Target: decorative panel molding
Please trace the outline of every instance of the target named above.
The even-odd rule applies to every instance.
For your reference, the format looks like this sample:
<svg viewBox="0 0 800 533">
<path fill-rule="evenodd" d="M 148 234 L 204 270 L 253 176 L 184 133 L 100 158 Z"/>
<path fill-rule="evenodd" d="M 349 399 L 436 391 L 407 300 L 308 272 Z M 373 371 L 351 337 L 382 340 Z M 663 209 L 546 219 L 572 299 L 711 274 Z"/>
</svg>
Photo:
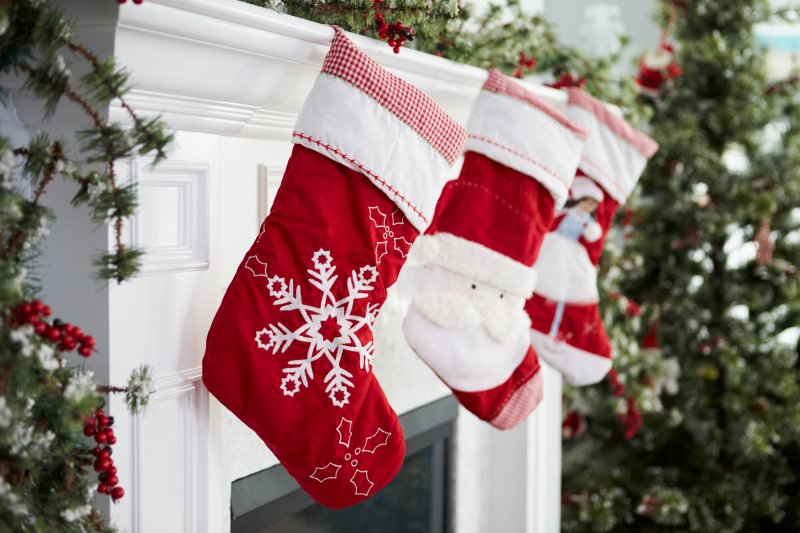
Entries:
<svg viewBox="0 0 800 533">
<path fill-rule="evenodd" d="M 258 219 L 257 224 L 258 228 L 269 213 L 277 191 L 285 171 L 285 167 L 270 166 L 258 164 Z"/>
<path fill-rule="evenodd" d="M 202 420 L 208 415 L 201 407 L 205 404 L 204 393 L 200 384 L 201 368 L 194 368 L 156 380 L 156 390 L 143 414 L 131 417 L 132 453 L 132 476 L 131 529 L 133 533 L 146 533 L 154 531 L 199 531 L 198 515 L 204 511 L 198 507 L 202 501 L 205 482 L 202 465 L 198 465 L 198 449 L 206 439 Z"/>
<path fill-rule="evenodd" d="M 129 225 L 129 242 L 145 251 L 141 273 L 159 273 L 201 270 L 209 267 L 209 164 L 204 162 L 164 161 L 155 168 L 151 167 L 149 161 L 140 160 L 132 163 L 132 180 L 136 185 L 139 204 L 138 212 Z"/>
<path fill-rule="evenodd" d="M 172 127 L 178 129 L 223 133 L 234 133 L 242 129 L 242 124 L 250 122 L 259 106 L 213 99 L 164 93 L 135 88 L 126 95 L 126 101 L 141 115 L 160 115 Z M 121 108 L 112 106 L 110 119 L 124 122 L 129 119 Z"/>
</svg>

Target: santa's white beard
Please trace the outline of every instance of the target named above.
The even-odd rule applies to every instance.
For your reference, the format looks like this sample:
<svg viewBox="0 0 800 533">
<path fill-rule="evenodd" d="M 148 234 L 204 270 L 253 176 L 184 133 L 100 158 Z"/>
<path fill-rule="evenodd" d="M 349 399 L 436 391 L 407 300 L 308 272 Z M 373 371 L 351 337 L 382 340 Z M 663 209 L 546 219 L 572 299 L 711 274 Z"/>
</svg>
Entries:
<svg viewBox="0 0 800 533">
<path fill-rule="evenodd" d="M 405 336 L 411 346 L 428 365 L 452 388 L 466 392 L 489 390 L 505 382 L 522 361 L 530 348 L 529 328 L 531 323 L 524 309 L 524 298 L 502 292 L 493 287 L 430 264 L 422 273 L 418 292 L 414 297 L 403 325 Z"/>
<path fill-rule="evenodd" d="M 486 305 L 481 302 L 475 302 L 454 291 L 447 290 L 419 292 L 414 297 L 414 305 L 423 316 L 442 327 L 450 329 L 468 328 L 473 327 L 478 328 L 482 327 L 495 341 L 502 343 L 512 342 L 520 333 L 528 330 L 530 326 L 530 319 L 523 309 Z"/>
</svg>

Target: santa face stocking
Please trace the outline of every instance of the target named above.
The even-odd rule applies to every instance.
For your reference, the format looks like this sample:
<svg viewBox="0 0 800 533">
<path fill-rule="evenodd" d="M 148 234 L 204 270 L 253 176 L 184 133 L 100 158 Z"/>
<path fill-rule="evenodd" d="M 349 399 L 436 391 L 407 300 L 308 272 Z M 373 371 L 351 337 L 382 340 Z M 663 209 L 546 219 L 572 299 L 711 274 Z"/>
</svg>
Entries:
<svg viewBox="0 0 800 533">
<path fill-rule="evenodd" d="M 648 160 L 657 149 L 656 143 L 615 115 L 600 102 L 579 89 L 569 89 L 569 105 L 566 115 L 589 133 L 567 208 L 558 215 L 544 241 L 535 267 L 540 276 L 535 293 L 525 306 L 531 320 L 531 340 L 539 355 L 551 366 L 559 370 L 567 381 L 574 385 L 586 385 L 599 382 L 611 368 L 611 347 L 600 317 L 598 304 L 597 269 L 607 233 L 612 224 L 618 206 L 623 204 L 633 189 Z"/>
<path fill-rule="evenodd" d="M 584 133 L 553 109 L 500 73 L 492 71 L 474 106 L 469 120 L 465 159 L 459 178 L 447 184 L 439 201 L 432 224 L 420 240 L 420 256 L 428 263 L 403 326 L 407 342 L 452 390 L 462 404 L 480 418 L 504 430 L 518 424 L 536 407 L 542 396 L 540 365 L 529 339 L 529 321 L 523 303 L 531 295 L 537 278 L 533 266 L 543 237 L 552 222 L 555 208 L 564 203 L 579 159 Z"/>
<path fill-rule="evenodd" d="M 431 219 L 437 198 L 463 146 L 465 131 L 418 90 L 390 74 L 360 52 L 338 28 L 321 72 L 297 120 L 292 142 L 296 143 L 271 211 L 237 271 L 209 331 L 203 366 L 203 382 L 215 397 L 258 434 L 299 484 L 319 503 L 334 509 L 353 505 L 375 494 L 392 479 L 402 465 L 406 444 L 397 418 L 372 372 L 374 352 L 372 326 L 414 240 Z"/>
</svg>

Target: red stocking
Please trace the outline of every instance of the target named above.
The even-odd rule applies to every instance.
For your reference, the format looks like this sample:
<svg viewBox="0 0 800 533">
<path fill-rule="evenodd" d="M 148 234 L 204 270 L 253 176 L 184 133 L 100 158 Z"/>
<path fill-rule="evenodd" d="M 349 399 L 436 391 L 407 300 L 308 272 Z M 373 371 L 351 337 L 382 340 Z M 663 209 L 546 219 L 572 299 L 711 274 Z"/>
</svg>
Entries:
<svg viewBox="0 0 800 533">
<path fill-rule="evenodd" d="M 471 112 L 465 158 L 459 178 L 447 184 L 439 201 L 433 222 L 420 242 L 428 263 L 404 324 L 404 334 L 414 350 L 447 383 L 461 403 L 476 416 L 502 429 L 511 428 L 526 418 L 543 397 L 539 361 L 529 341 L 529 320 L 523 308 L 534 287 L 536 276 L 533 268 L 543 237 L 551 225 L 556 208 L 564 202 L 577 165 L 585 134 L 560 114 L 513 81 L 492 70 Z"/>
<path fill-rule="evenodd" d="M 298 483 L 318 502 L 334 509 L 353 505 L 375 494 L 392 479 L 402 465 L 406 445 L 398 420 L 372 372 L 374 352 L 372 326 L 414 240 L 431 219 L 438 196 L 462 148 L 465 132 L 421 92 L 381 68 L 357 49 L 338 28 L 321 73 L 298 118 L 292 141 L 296 143 L 271 212 L 237 271 L 210 329 L 203 365 L 203 381 L 211 393 L 259 435 Z"/>
<path fill-rule="evenodd" d="M 569 106 L 567 115 L 589 133 L 572 191 L 572 201 L 577 203 L 559 214 L 545 238 L 539 258 L 535 266 L 540 275 L 534 295 L 525 305 L 532 322 L 531 341 L 542 359 L 561 372 L 570 384 L 587 385 L 600 381 L 611 368 L 611 347 L 599 314 L 597 284 L 597 268 L 607 233 L 612 224 L 618 206 L 623 204 L 633 189 L 648 160 L 657 149 L 656 143 L 607 109 L 604 104 L 578 89 L 569 89 Z"/>
</svg>

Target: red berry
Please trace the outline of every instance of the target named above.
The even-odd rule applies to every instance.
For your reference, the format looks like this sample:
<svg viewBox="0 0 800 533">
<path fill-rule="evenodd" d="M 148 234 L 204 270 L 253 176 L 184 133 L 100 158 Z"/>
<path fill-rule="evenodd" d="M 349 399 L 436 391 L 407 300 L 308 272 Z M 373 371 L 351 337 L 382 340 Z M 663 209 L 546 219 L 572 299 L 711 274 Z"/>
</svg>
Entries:
<svg viewBox="0 0 800 533">
<path fill-rule="evenodd" d="M 398 54 L 400 50 L 400 48 L 401 47 L 397 46 L 393 48 L 393 52 L 396 54 Z"/>
<path fill-rule="evenodd" d="M 97 443 L 105 443 L 108 439 L 106 433 L 102 431 L 95 433 L 95 439 Z"/>
<path fill-rule="evenodd" d="M 116 443 L 117 441 L 115 435 L 111 434 L 111 435 L 107 437 L 107 443 L 112 445 Z"/>
<path fill-rule="evenodd" d="M 107 480 L 107 483 L 111 486 L 116 486 L 119 482 L 118 477 L 115 475 L 110 475 Z"/>
<path fill-rule="evenodd" d="M 46 324 L 42 322 L 38 322 L 33 325 L 35 333 L 39 335 L 43 335 L 47 330 L 48 328 Z"/>
<path fill-rule="evenodd" d="M 47 331 L 46 336 L 49 340 L 54 341 L 58 341 L 61 337 L 61 331 L 56 327 L 51 326 Z"/>
<path fill-rule="evenodd" d="M 110 456 L 109 452 L 107 450 L 103 449 L 101 449 L 98 455 L 99 457 L 108 459 Z"/>
<path fill-rule="evenodd" d="M 91 348 L 87 346 L 81 346 L 81 347 L 78 351 L 79 355 L 84 356 L 82 357 L 87 357 L 91 356 L 93 352 Z"/>
<path fill-rule="evenodd" d="M 382 41 L 383 40 L 387 38 L 387 34 L 385 31 L 381 31 L 380 33 L 379 31 L 379 37 Z"/>
<path fill-rule="evenodd" d="M 34 313 L 31 313 L 25 316 L 25 322 L 26 322 L 33 325 L 39 323 L 39 318 L 38 314 Z"/>
<path fill-rule="evenodd" d="M 92 348 L 95 346 L 96 342 L 95 338 L 92 336 L 86 335 L 81 339 L 81 343 L 86 346 Z M 74 332 L 73 330 L 73 334 L 75 334 Z"/>
<path fill-rule="evenodd" d="M 95 416 L 98 417 L 104 416 L 104 411 L 102 408 L 98 408 L 95 412 Z"/>
<path fill-rule="evenodd" d="M 107 439 L 115 436 L 113 429 L 106 427 L 107 428 L 103 431 L 106 435 Z"/>
<path fill-rule="evenodd" d="M 100 457 L 94 461 L 93 466 L 94 470 L 98 472 L 102 472 L 103 470 Z"/>
<path fill-rule="evenodd" d="M 122 487 L 114 487 L 111 494 L 112 494 L 112 498 L 115 500 L 121 499 L 124 495 L 124 491 Z"/>
<path fill-rule="evenodd" d="M 97 491 L 102 494 L 107 494 L 108 492 L 108 487 L 106 483 L 100 483 L 97 488 Z"/>
<path fill-rule="evenodd" d="M 106 471 L 109 476 L 111 476 L 116 475 L 117 471 L 117 469 L 116 467 L 112 465 Z"/>
<path fill-rule="evenodd" d="M 138 4 L 142 4 L 144 0 L 133 0 L 135 4 L 140 5 Z"/>
<path fill-rule="evenodd" d="M 102 415 L 97 417 L 98 424 L 102 427 L 104 428 L 108 426 L 109 424 L 109 418 L 104 415 Z"/>
<path fill-rule="evenodd" d="M 72 335 L 77 338 L 80 338 L 84 336 L 84 334 L 80 327 L 74 326 L 73 325 L 72 331 Z"/>
<path fill-rule="evenodd" d="M 68 340 L 69 341 L 65 340 L 62 342 L 61 348 L 68 351 L 71 351 L 75 349 L 77 345 L 73 338 Z"/>
<path fill-rule="evenodd" d="M 41 312 L 45 316 L 50 316 L 52 312 L 51 307 L 47 305 L 44 305 Z"/>
<path fill-rule="evenodd" d="M 83 429 L 83 434 L 87 436 L 91 436 L 95 434 L 95 430 L 94 426 L 90 425 L 87 424 Z"/>
<path fill-rule="evenodd" d="M 34 312 L 39 313 L 43 310 L 44 306 L 42 302 L 39 300 L 33 300 L 35 301 L 31 302 L 31 307 Z"/>
<path fill-rule="evenodd" d="M 393 39 L 389 39 L 388 41 L 388 45 L 391 47 L 395 47 L 396 45 L 396 41 Z"/>
<path fill-rule="evenodd" d="M 31 304 L 27 303 L 23 303 L 19 308 L 20 313 L 25 315 L 30 314 L 33 310 Z"/>
</svg>

